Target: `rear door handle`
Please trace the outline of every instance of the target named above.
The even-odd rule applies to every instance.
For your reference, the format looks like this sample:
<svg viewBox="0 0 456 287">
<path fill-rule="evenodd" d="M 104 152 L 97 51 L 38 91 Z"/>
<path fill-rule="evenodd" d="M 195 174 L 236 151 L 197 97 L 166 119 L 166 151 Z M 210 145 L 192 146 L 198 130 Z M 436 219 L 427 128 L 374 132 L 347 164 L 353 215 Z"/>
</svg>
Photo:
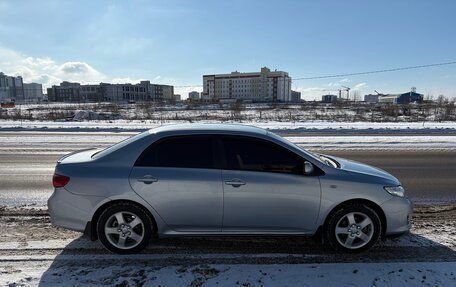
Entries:
<svg viewBox="0 0 456 287">
<path fill-rule="evenodd" d="M 144 175 L 143 178 L 137 179 L 137 181 L 142 182 L 145 184 L 150 184 L 154 182 L 156 182 L 159 180 L 156 178 L 154 178 L 150 175 Z"/>
<path fill-rule="evenodd" d="M 246 184 L 246 183 L 239 179 L 235 178 L 236 179 L 233 179 L 226 181 L 225 182 L 226 185 L 230 185 L 234 187 L 239 187 Z"/>
</svg>

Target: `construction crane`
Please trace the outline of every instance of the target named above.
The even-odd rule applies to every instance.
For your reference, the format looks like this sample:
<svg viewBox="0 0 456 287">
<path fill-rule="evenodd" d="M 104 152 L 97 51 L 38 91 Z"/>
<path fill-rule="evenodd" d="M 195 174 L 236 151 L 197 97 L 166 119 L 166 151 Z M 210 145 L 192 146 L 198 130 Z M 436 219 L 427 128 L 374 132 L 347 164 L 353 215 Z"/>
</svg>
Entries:
<svg viewBox="0 0 456 287">
<path fill-rule="evenodd" d="M 349 94 L 351 89 L 350 88 L 345 86 L 340 86 L 345 89 L 343 90 L 347 92 L 347 102 L 349 99 L 349 95 L 351 94 Z"/>
</svg>

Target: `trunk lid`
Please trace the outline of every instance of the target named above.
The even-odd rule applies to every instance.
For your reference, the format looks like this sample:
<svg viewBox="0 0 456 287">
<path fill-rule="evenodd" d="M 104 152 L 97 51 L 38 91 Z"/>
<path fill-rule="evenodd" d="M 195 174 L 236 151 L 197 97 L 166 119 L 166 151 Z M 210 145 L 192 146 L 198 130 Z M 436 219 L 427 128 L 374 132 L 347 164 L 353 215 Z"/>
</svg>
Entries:
<svg viewBox="0 0 456 287">
<path fill-rule="evenodd" d="M 63 156 L 62 157 L 58 159 L 57 164 L 81 163 L 88 162 L 93 160 L 92 157 L 99 149 L 95 148 L 88 148 L 90 149 L 86 149 L 73 152 Z"/>
</svg>

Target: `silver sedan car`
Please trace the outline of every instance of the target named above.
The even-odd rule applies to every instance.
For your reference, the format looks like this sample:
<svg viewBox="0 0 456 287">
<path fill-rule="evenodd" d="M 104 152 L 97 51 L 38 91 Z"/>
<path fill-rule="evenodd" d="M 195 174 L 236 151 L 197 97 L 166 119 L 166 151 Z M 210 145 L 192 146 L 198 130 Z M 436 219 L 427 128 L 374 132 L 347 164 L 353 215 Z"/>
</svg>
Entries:
<svg viewBox="0 0 456 287">
<path fill-rule="evenodd" d="M 319 235 L 337 251 L 357 252 L 369 249 L 383 236 L 404 233 L 410 229 L 412 205 L 398 180 L 383 170 L 360 163 L 330 156 L 310 153 L 271 132 L 251 126 L 223 124 L 187 124 L 160 127 L 137 135 L 103 150 L 92 149 L 71 153 L 58 160 L 53 179 L 55 190 L 48 202 L 52 223 L 57 226 L 87 233 L 93 240 L 99 239 L 105 248 L 116 253 L 135 253 L 145 248 L 153 235 L 160 237 L 178 236 L 271 235 Z"/>
</svg>

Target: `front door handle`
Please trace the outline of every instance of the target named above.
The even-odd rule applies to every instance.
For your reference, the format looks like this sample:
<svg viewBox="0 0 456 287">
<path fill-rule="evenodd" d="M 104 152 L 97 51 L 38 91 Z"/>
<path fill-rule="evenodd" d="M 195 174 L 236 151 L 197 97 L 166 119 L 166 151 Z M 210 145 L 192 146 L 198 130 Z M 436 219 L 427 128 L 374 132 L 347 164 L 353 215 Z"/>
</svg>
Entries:
<svg viewBox="0 0 456 287">
<path fill-rule="evenodd" d="M 150 184 L 154 182 L 157 182 L 158 180 L 158 179 L 153 177 L 150 175 L 144 175 L 143 178 L 137 179 L 137 181 L 142 182 L 145 184 Z"/>
<path fill-rule="evenodd" d="M 246 184 L 246 183 L 239 179 L 235 178 L 236 179 L 233 179 L 226 181 L 225 182 L 226 185 L 230 185 L 234 187 L 239 187 Z"/>
</svg>

